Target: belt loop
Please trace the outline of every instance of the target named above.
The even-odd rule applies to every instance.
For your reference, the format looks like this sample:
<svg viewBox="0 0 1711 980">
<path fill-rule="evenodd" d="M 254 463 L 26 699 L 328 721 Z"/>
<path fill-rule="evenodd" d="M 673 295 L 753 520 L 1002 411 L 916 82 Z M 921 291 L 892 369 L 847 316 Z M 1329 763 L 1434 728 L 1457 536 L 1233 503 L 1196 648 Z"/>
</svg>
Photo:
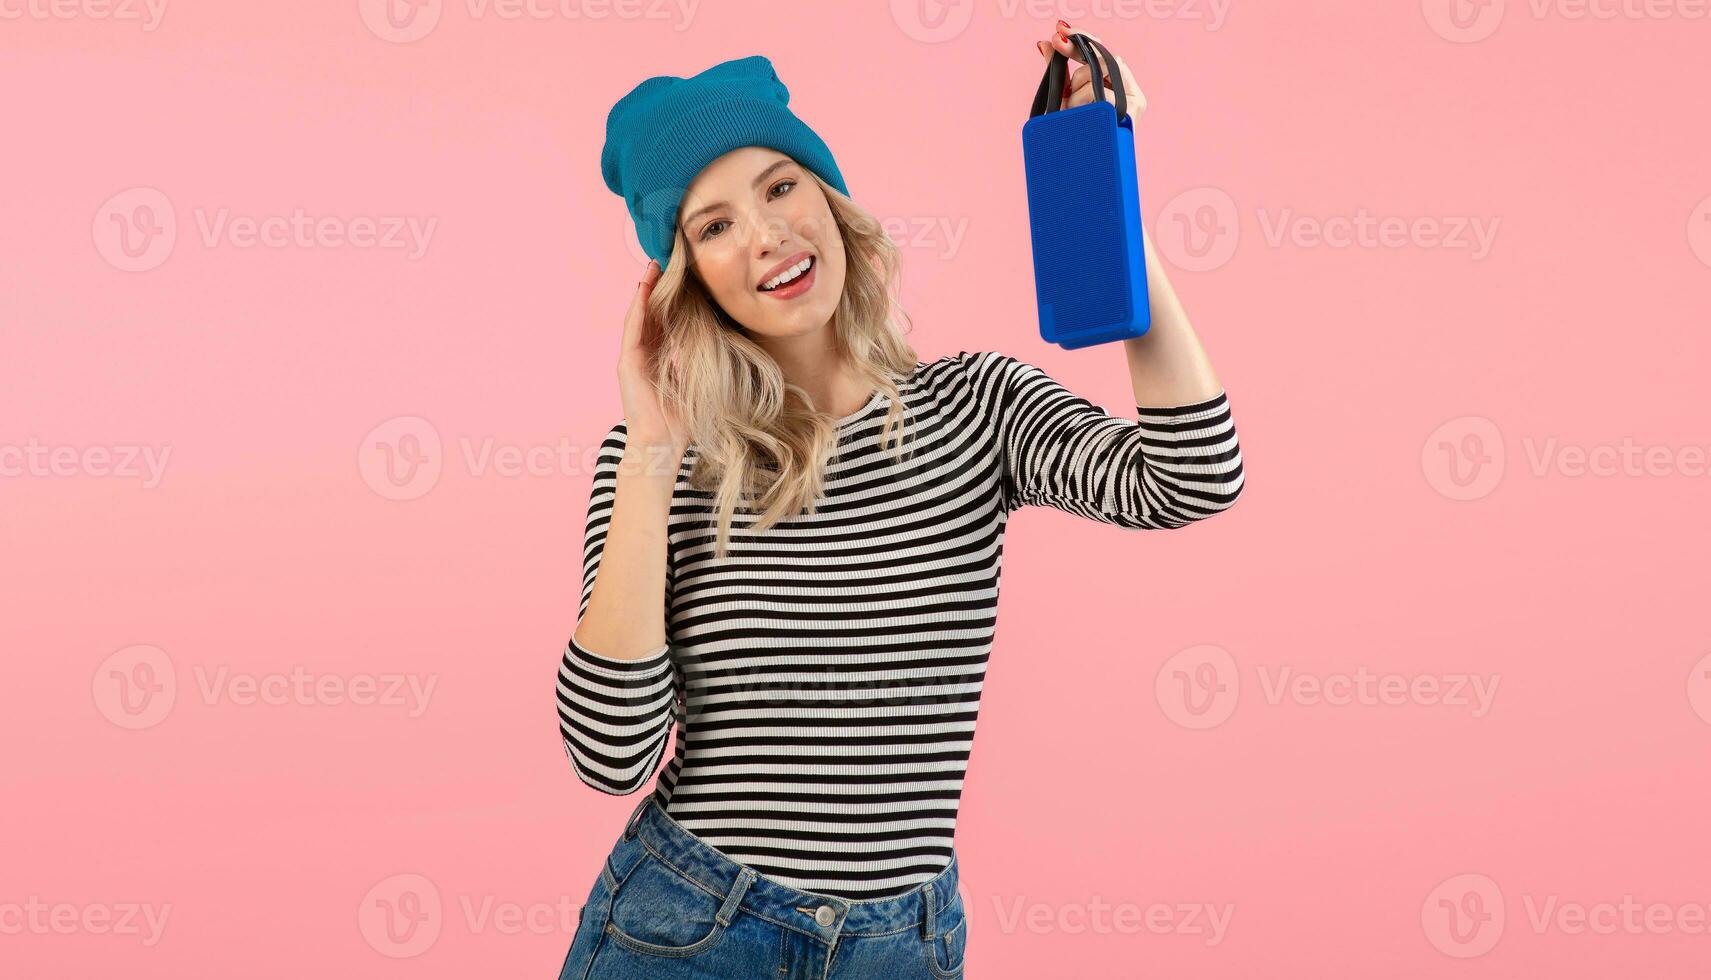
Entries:
<svg viewBox="0 0 1711 980">
<path fill-rule="evenodd" d="M 931 944 L 936 938 L 936 896 L 930 881 L 921 889 L 924 907 L 925 940 Z"/>
<path fill-rule="evenodd" d="M 750 884 L 754 879 L 756 873 L 747 867 L 743 867 L 736 878 L 721 907 L 716 914 L 716 918 L 721 925 L 729 926 L 733 915 L 740 903 Z"/>
<path fill-rule="evenodd" d="M 633 839 L 640 816 L 643 810 L 652 800 L 652 794 L 648 793 L 635 807 L 624 828 L 623 839 L 627 841 Z"/>
</svg>

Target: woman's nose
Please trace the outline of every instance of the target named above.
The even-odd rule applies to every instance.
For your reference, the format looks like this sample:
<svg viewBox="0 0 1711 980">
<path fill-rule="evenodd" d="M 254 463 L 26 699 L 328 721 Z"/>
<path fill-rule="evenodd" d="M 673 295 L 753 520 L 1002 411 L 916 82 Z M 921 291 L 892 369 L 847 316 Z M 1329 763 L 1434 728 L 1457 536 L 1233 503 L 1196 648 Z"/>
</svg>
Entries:
<svg viewBox="0 0 1711 980">
<path fill-rule="evenodd" d="M 767 249 L 776 249 L 792 238 L 792 231 L 787 221 L 782 216 L 763 211 L 757 213 L 755 224 L 755 239 L 758 246 Z"/>
</svg>

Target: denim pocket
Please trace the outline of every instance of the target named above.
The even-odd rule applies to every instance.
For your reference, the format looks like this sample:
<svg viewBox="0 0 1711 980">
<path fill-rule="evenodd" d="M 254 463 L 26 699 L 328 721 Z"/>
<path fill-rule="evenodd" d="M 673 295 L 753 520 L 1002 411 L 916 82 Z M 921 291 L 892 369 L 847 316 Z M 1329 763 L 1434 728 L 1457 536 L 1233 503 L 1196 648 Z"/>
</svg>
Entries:
<svg viewBox="0 0 1711 980">
<path fill-rule="evenodd" d="M 963 976 L 967 937 L 967 925 L 960 890 L 955 900 L 943 910 L 935 914 L 935 936 L 931 943 L 922 942 L 931 973 L 942 980 L 955 980 Z"/>
<path fill-rule="evenodd" d="M 724 903 L 724 895 L 715 895 L 691 881 L 649 852 L 619 886 L 614 897 L 606 930 L 617 944 L 639 954 L 667 957 L 694 956 L 714 948 L 725 936 L 728 927 L 717 920 L 716 915 Z"/>
</svg>

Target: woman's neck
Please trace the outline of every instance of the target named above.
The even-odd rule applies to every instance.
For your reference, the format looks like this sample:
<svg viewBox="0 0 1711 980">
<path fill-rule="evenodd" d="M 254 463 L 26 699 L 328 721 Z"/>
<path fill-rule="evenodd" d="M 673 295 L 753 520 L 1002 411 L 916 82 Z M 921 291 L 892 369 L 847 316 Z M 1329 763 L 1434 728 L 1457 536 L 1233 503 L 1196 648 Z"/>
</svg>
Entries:
<svg viewBox="0 0 1711 980">
<path fill-rule="evenodd" d="M 802 390 L 816 409 L 840 419 L 857 412 L 872 397 L 872 392 L 858 376 L 850 372 L 835 352 L 822 342 L 801 338 L 772 338 L 770 343 L 762 343 L 779 366 L 786 382 Z"/>
</svg>

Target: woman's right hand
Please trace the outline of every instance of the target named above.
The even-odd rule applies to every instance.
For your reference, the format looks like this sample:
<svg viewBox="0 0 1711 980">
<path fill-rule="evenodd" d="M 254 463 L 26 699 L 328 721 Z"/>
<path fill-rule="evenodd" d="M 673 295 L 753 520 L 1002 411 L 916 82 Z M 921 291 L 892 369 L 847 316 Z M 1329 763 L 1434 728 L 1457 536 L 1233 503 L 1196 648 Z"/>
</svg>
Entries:
<svg viewBox="0 0 1711 980">
<path fill-rule="evenodd" d="M 680 421 L 663 408 L 651 370 L 649 344 L 657 344 L 648 317 L 648 305 L 653 288 L 661 274 L 658 264 L 650 259 L 643 279 L 639 281 L 625 318 L 618 367 L 618 376 L 626 428 L 626 447 L 676 450 L 675 457 L 667 461 L 668 473 L 674 474 L 688 443 Z"/>
</svg>

